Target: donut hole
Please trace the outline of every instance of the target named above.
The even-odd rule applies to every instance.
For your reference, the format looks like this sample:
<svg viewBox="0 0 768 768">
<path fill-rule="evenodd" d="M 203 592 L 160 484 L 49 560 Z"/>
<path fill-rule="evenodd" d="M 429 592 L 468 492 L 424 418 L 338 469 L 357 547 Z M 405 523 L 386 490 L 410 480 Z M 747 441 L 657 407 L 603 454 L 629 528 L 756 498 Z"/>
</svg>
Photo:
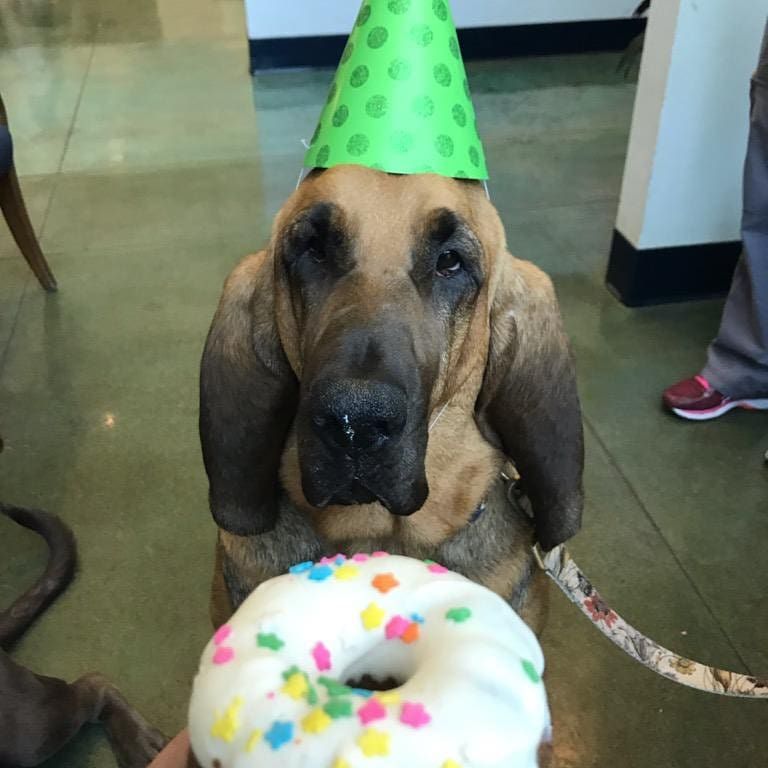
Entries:
<svg viewBox="0 0 768 768">
<path fill-rule="evenodd" d="M 374 691 L 386 691 L 401 687 L 413 676 L 417 666 L 413 648 L 398 641 L 386 640 L 370 649 L 346 667 L 340 678 L 350 687 Z"/>
<path fill-rule="evenodd" d="M 370 674 L 365 673 L 348 678 L 344 680 L 344 684 L 352 688 L 374 691 L 388 691 L 400 687 L 405 681 L 400 680 L 392 676 L 384 678 L 376 678 Z"/>
</svg>

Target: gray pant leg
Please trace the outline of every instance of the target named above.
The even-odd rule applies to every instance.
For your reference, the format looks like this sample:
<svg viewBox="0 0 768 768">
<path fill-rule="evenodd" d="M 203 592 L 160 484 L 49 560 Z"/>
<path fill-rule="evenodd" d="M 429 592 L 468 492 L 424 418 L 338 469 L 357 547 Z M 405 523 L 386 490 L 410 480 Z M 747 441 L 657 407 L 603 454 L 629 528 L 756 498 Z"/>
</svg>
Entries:
<svg viewBox="0 0 768 768">
<path fill-rule="evenodd" d="M 732 398 L 768 396 L 768 26 L 767 24 L 758 66 L 752 81 L 749 141 L 744 169 L 742 235 L 744 249 L 735 271 L 733 281 L 724 309 L 718 335 L 709 347 L 707 363 L 701 374 L 717 389 Z"/>
</svg>

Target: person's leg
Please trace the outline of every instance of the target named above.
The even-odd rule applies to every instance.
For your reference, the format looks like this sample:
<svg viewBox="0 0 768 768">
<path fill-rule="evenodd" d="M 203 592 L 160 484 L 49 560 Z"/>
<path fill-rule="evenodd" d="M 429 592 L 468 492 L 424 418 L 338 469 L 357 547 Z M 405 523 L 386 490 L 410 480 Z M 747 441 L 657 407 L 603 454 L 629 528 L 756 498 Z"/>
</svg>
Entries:
<svg viewBox="0 0 768 768">
<path fill-rule="evenodd" d="M 750 130 L 744 171 L 742 233 L 744 251 L 735 271 L 731 288 L 724 310 L 718 335 L 709 348 L 707 363 L 701 375 L 716 389 L 731 398 L 768 397 L 768 34 L 764 38 L 759 64 L 752 82 Z"/>
<path fill-rule="evenodd" d="M 714 418 L 737 406 L 768 409 L 768 26 L 767 22 L 757 69 L 751 84 L 750 130 L 744 169 L 742 231 L 744 250 L 735 271 L 730 290 L 724 309 L 718 334 L 708 349 L 706 365 L 699 375 L 677 383 L 664 391 L 663 402 L 678 415 L 694 419 Z"/>
</svg>

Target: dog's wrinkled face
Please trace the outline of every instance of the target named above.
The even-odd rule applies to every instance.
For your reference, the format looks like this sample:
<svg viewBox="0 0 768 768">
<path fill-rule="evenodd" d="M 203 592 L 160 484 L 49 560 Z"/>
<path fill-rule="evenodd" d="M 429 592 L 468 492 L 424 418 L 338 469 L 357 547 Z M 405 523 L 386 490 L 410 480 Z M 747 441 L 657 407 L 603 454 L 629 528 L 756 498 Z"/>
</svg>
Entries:
<svg viewBox="0 0 768 768">
<path fill-rule="evenodd" d="M 346 166 L 315 173 L 302 185 L 276 221 L 273 243 L 278 294 L 286 304 L 278 313 L 280 338 L 300 383 L 300 400 L 295 422 L 303 493 L 312 506 L 347 505 L 380 501 L 392 514 L 409 515 L 420 509 L 429 494 L 424 464 L 430 413 L 451 394 L 464 345 L 468 342 L 470 323 L 488 277 L 488 229 L 495 233 L 497 228 L 479 225 L 490 209 L 480 185 L 432 176 L 393 176 L 363 168 Z"/>
</svg>

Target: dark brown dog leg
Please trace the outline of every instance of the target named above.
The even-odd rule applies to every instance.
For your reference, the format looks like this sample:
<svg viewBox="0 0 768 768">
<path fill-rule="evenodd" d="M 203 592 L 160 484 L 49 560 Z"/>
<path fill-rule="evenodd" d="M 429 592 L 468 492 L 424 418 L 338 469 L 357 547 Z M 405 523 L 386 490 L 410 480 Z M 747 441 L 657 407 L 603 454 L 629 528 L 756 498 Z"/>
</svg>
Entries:
<svg viewBox="0 0 768 768">
<path fill-rule="evenodd" d="M 95 717 L 91 717 L 91 722 L 102 722 L 117 760 L 120 768 L 146 768 L 147 764 L 155 757 L 168 741 L 164 735 L 150 725 L 139 712 L 132 707 L 115 687 L 103 676 L 97 673 L 92 673 L 81 678 L 72 685 L 77 689 L 85 704 L 96 704 Z"/>
<path fill-rule="evenodd" d="M 5 653 L 0 655 L 0 764 L 24 768 L 38 765 L 54 754 L 76 735 L 84 724 L 102 722 L 121 768 L 145 768 L 167 741 L 140 716 L 102 675 L 87 674 L 70 685 L 59 679 L 35 674 L 12 661 Z"/>
</svg>

